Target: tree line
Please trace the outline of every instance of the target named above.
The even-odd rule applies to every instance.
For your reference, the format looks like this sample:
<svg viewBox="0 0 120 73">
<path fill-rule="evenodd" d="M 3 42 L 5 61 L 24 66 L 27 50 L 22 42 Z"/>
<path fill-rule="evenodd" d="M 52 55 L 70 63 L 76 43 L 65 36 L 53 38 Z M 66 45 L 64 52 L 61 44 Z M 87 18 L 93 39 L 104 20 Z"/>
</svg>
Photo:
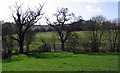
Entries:
<svg viewBox="0 0 120 73">
<path fill-rule="evenodd" d="M 84 48 L 86 52 L 100 52 L 101 47 L 103 48 L 105 47 L 102 47 L 106 41 L 106 39 L 109 43 L 109 45 L 104 45 L 109 47 L 106 47 L 111 49 L 106 51 L 117 52 L 119 52 L 120 45 L 119 47 L 120 41 L 120 26 L 118 22 L 113 21 L 113 22 L 106 19 L 104 16 L 100 15 L 92 17 L 90 20 L 85 20 L 81 17 L 83 16 L 75 16 L 75 14 L 71 12 L 69 12 L 68 8 L 61 8 L 56 11 L 57 12 L 53 15 L 56 19 L 55 23 L 51 21 L 49 17 L 45 17 L 46 23 L 50 26 L 52 26 L 48 29 L 52 29 L 52 31 L 56 32 L 58 39 L 61 43 L 61 47 L 62 51 L 76 52 L 78 51 L 77 47 L 80 48 L 79 45 L 82 45 Z M 42 5 L 40 4 L 38 8 L 35 9 L 37 10 L 31 10 L 29 7 L 24 13 L 22 10 L 22 5 L 20 5 L 16 4 L 15 9 L 16 10 L 12 10 L 12 17 L 14 20 L 14 22 L 12 23 L 3 23 L 2 26 L 3 29 L 2 34 L 3 54 L 4 57 L 12 55 L 12 53 L 21 53 L 21 54 L 25 53 L 29 53 L 29 46 L 34 39 L 36 39 L 35 35 L 36 35 L 39 29 L 37 28 L 33 30 L 34 26 L 35 26 L 34 24 L 38 22 L 42 18 L 44 14 L 43 10 L 44 4 Z M 80 39 L 80 36 L 76 33 L 74 32 L 79 31 L 85 32 L 84 33 L 86 38 L 84 39 Z M 43 26 L 42 28 L 41 26 L 42 30 L 44 30 Z M 12 50 L 15 48 L 17 48 L 16 50 Z M 44 40 L 41 41 L 44 42 Z M 104 37 L 105 36 L 107 37 Z"/>
</svg>

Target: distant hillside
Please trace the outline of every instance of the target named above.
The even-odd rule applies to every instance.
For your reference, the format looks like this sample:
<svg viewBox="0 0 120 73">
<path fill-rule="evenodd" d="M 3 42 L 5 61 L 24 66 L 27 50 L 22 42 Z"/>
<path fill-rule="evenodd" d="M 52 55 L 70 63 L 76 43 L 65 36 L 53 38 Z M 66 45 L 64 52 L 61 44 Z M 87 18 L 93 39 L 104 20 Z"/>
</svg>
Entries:
<svg viewBox="0 0 120 73">
<path fill-rule="evenodd" d="M 53 28 L 49 25 L 36 25 L 32 26 L 33 28 L 34 29 L 39 28 L 43 28 L 47 30 L 50 28 Z"/>
</svg>

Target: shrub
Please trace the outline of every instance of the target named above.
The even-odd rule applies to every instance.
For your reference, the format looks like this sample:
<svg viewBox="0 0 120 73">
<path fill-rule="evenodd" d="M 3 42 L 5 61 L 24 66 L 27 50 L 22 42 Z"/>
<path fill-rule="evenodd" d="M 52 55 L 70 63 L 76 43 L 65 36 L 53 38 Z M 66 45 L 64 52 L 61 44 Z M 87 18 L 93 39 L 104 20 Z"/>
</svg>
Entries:
<svg viewBox="0 0 120 73">
<path fill-rule="evenodd" d="M 17 61 L 22 60 L 26 58 L 28 58 L 28 56 L 23 54 L 19 54 L 21 55 L 14 55 L 8 58 L 9 61 Z"/>
<path fill-rule="evenodd" d="M 74 53 L 64 52 L 45 52 L 43 53 L 37 53 L 29 54 L 32 56 L 38 58 L 58 58 L 69 57 L 73 57 L 74 55 Z"/>
</svg>

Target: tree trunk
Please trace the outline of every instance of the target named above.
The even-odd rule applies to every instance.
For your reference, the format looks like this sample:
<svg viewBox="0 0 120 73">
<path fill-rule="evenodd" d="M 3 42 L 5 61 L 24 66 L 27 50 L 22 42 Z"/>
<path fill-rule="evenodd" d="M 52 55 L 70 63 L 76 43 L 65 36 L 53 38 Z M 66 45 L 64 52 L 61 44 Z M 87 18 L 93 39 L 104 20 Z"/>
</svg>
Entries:
<svg viewBox="0 0 120 73">
<path fill-rule="evenodd" d="M 56 44 L 53 44 L 54 50 L 55 53 L 56 51 Z"/>
<path fill-rule="evenodd" d="M 29 43 L 28 45 L 27 43 L 26 48 L 27 54 L 29 51 Z"/>
<path fill-rule="evenodd" d="M 23 52 L 23 42 L 19 42 L 20 50 L 19 52 L 22 54 Z"/>
<path fill-rule="evenodd" d="M 64 48 L 64 41 L 62 41 L 61 44 L 62 51 L 66 50 Z"/>
<path fill-rule="evenodd" d="M 92 43 L 92 48 L 93 52 L 98 52 L 99 47 L 97 42 L 93 42 L 95 43 Z"/>
<path fill-rule="evenodd" d="M 20 39 L 19 43 L 20 49 L 20 53 L 23 54 L 24 50 L 23 51 L 24 43 L 24 36 L 21 36 Z"/>
</svg>

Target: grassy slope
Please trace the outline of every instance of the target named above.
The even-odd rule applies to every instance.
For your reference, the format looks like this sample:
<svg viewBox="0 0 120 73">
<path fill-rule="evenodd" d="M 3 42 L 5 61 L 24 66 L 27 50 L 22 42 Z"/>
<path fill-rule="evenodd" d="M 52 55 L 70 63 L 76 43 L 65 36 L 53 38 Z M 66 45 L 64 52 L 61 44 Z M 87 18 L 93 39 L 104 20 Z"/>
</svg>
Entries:
<svg viewBox="0 0 120 73">
<path fill-rule="evenodd" d="M 37 48 L 43 45 L 44 44 L 40 41 L 43 40 L 46 42 L 44 43 L 50 44 L 54 42 L 54 43 L 58 43 L 59 45 L 60 41 L 59 40 L 55 41 L 54 39 L 58 39 L 58 35 L 54 32 L 44 32 L 42 33 L 38 33 L 36 34 L 36 38 L 34 42 L 30 45 L 30 50 L 37 49 L 39 49 Z M 80 35 L 81 38 L 85 37 L 84 34 L 84 32 L 78 31 L 80 32 L 75 32 Z"/>
<path fill-rule="evenodd" d="M 118 69 L 117 70 L 118 64 L 118 57 L 117 55 L 113 55 L 109 54 L 107 55 L 101 54 L 103 55 L 98 54 L 94 55 L 88 54 L 77 54 L 62 52 L 64 53 L 45 53 L 39 54 L 39 53 L 36 55 L 32 54 L 32 58 L 30 55 L 30 57 L 26 57 L 22 60 L 14 61 L 7 62 L 3 61 L 3 71 L 117 71 Z M 39 57 L 35 58 L 35 56 L 37 56 L 40 55 L 40 59 Z M 13 60 L 15 58 L 14 56 Z M 20 56 L 19 57 L 20 59 Z"/>
<path fill-rule="evenodd" d="M 7 62 L 3 61 L 3 71 L 100 71 L 98 70 L 103 71 L 107 71 L 111 70 L 113 71 L 117 71 L 118 63 L 118 59 L 117 55 L 96 55 L 80 54 L 76 54 L 72 55 L 69 57 L 64 56 L 64 57 L 61 58 L 61 55 L 64 55 L 66 53 L 58 53 L 61 54 L 60 55 L 56 57 L 58 58 L 51 57 L 51 53 L 48 53 L 47 57 L 44 58 L 26 57 L 22 60 L 14 61 Z M 32 42 L 34 43 L 30 46 L 32 51 L 33 48 L 34 49 L 38 49 L 38 47 L 42 45 L 41 40 L 41 38 L 48 40 L 48 39 L 52 38 L 53 34 L 50 33 L 52 32 L 49 32 L 45 33 L 39 33 L 35 36 L 40 38 L 36 38 L 35 42 Z M 85 37 L 84 36 L 83 32 L 77 32 L 81 37 Z M 46 55 L 43 54 L 43 55 L 39 57 L 42 57 Z M 55 54 L 59 54 L 57 53 L 55 53 Z M 49 43 L 48 41 L 47 43 Z"/>
<path fill-rule="evenodd" d="M 35 41 L 30 45 L 30 50 L 38 49 L 39 47 L 43 45 L 42 41 L 40 40 L 44 40 L 45 42 L 45 43 L 49 44 L 53 42 L 52 40 L 51 40 L 54 35 L 56 39 L 56 34 L 53 32 L 45 32 L 43 33 L 37 33 Z"/>
<path fill-rule="evenodd" d="M 37 48 L 43 45 L 43 42 L 42 44 L 41 39 L 46 40 L 44 41 L 48 44 L 52 44 L 50 43 L 54 42 L 59 44 L 60 42 L 60 40 L 55 41 L 53 38 L 54 38 L 58 39 L 58 35 L 54 32 L 45 32 L 41 33 L 37 33 L 36 38 L 36 39 L 30 46 L 30 50 L 37 49 L 39 49 Z M 74 33 L 77 33 L 79 37 L 79 41 L 81 41 L 79 43 L 81 44 L 80 47 L 79 45 L 80 49 L 84 49 L 84 47 L 82 46 L 81 45 L 91 39 L 89 38 L 88 38 L 90 31 L 77 31 Z M 105 49 L 109 49 L 110 48 L 109 43 L 109 42 L 106 37 L 107 35 L 104 34 L 103 38 L 102 39 L 104 40 L 102 44 L 101 43 L 102 47 L 99 48 Z M 56 35 L 57 35 L 57 36 L 56 37 Z M 52 39 L 53 39 L 53 40 L 52 41 Z"/>
</svg>

